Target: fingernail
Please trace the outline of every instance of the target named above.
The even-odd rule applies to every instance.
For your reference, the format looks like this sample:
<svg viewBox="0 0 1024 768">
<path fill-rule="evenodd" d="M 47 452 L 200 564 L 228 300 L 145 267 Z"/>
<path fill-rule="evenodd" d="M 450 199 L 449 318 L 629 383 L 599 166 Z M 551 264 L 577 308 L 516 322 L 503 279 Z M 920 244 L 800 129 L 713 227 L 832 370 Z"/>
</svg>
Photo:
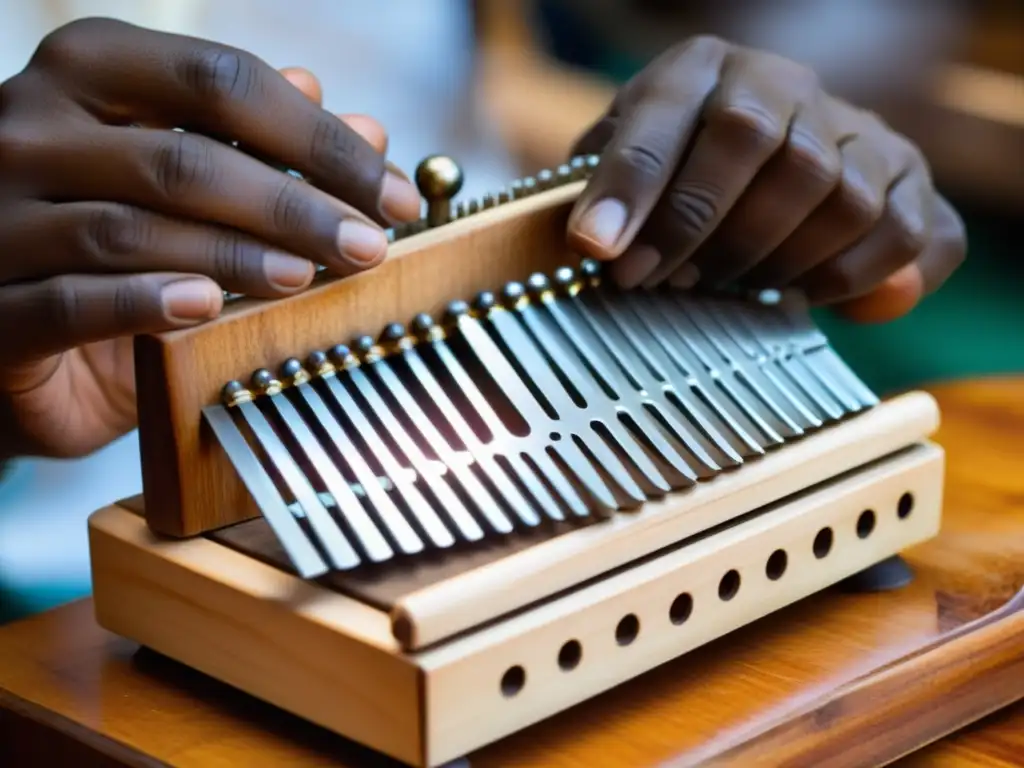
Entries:
<svg viewBox="0 0 1024 768">
<path fill-rule="evenodd" d="M 165 285 L 161 291 L 161 299 L 166 316 L 171 319 L 190 322 L 211 319 L 216 316 L 219 311 L 223 295 L 210 281 L 185 279 Z"/>
<path fill-rule="evenodd" d="M 351 262 L 362 265 L 371 263 L 377 260 L 387 248 L 388 243 L 386 235 L 381 229 L 354 219 L 347 219 L 342 221 L 339 227 L 337 241 L 338 247 L 342 256 Z"/>
<path fill-rule="evenodd" d="M 419 218 L 421 213 L 421 198 L 417 189 L 411 182 L 389 171 L 385 174 L 382 189 L 380 204 L 381 211 L 384 216 L 392 221 L 403 222 L 413 221 Z"/>
<path fill-rule="evenodd" d="M 601 247 L 609 249 L 614 247 L 621 236 L 626 224 L 628 213 L 625 205 L 620 201 L 613 199 L 605 199 L 592 206 L 580 219 L 577 226 L 577 231 L 580 236 L 592 241 Z"/>
<path fill-rule="evenodd" d="M 268 282 L 276 288 L 281 288 L 287 291 L 291 291 L 305 286 L 313 276 L 313 265 L 304 259 L 282 253 L 264 253 L 263 258 L 263 273 L 266 277 Z"/>
<path fill-rule="evenodd" d="M 660 254 L 654 247 L 641 245 L 632 247 L 618 259 L 611 263 L 610 267 L 613 279 L 622 289 L 631 289 L 640 284 L 660 264 Z"/>
</svg>

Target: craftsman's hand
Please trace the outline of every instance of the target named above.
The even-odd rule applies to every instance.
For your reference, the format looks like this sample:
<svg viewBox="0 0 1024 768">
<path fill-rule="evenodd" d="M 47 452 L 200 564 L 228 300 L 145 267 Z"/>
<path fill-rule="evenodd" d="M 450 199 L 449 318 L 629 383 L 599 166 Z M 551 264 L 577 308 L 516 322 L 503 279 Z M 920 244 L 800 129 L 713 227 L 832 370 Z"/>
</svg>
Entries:
<svg viewBox="0 0 1024 768">
<path fill-rule="evenodd" d="M 851 107 L 823 93 L 811 71 L 774 55 L 746 49 L 704 36 L 683 43 L 654 62 L 621 90 L 607 114 L 581 138 L 573 154 L 602 153 L 601 163 L 574 210 L 569 231 L 575 246 L 597 259 L 615 260 L 610 270 L 622 284 L 652 286 L 667 280 L 676 285 L 739 283 L 752 287 L 801 287 L 813 303 L 837 305 L 845 314 L 861 321 L 884 321 L 903 315 L 950 276 L 965 257 L 964 228 L 954 209 L 934 190 L 926 163 L 918 149 L 872 115 Z"/>
<path fill-rule="evenodd" d="M 322 110 L 318 84 L 307 72 L 280 73 L 247 53 L 201 40 L 154 32 L 114 21 L 92 19 L 71 23 L 45 38 L 25 70 L 0 87 L 0 451 L 65 456 L 91 452 L 136 425 L 131 336 L 186 327 L 214 318 L 221 310 L 224 290 L 273 299 L 303 290 L 312 280 L 316 263 L 346 276 L 376 265 L 387 251 L 384 224 L 416 218 L 420 199 L 413 186 L 384 162 L 386 133 L 369 118 L 341 119 Z M 312 183 L 303 182 L 276 168 L 293 168 Z"/>
</svg>

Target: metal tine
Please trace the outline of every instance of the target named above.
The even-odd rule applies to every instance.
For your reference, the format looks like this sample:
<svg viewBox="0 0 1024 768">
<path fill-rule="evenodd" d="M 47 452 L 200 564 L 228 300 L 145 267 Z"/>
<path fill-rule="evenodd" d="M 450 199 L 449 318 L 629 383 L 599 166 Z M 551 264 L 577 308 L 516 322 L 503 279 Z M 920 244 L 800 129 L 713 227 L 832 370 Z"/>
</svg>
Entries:
<svg viewBox="0 0 1024 768">
<path fill-rule="evenodd" d="M 814 426 L 819 427 L 827 420 L 838 418 L 843 412 L 833 400 L 819 387 L 806 387 L 780 356 L 766 353 L 766 349 L 757 342 L 749 328 L 741 322 L 737 322 L 736 316 L 740 309 L 737 303 L 710 297 L 702 302 L 704 307 L 733 340 L 737 348 L 773 382 L 777 388 L 793 401 L 799 402 L 806 408 L 814 408 L 818 413 L 808 411 L 815 420 Z M 806 402 L 800 399 L 801 393 Z"/>
<path fill-rule="evenodd" d="M 242 402 L 237 406 L 243 415 L 256 438 L 261 444 L 267 458 L 273 465 L 303 511 L 314 533 L 326 552 L 328 559 L 335 568 L 345 570 L 352 568 L 360 563 L 360 558 L 322 502 L 318 494 L 272 426 L 254 402 Z M 281 384 L 267 371 L 261 370 L 254 373 L 252 383 L 256 393 L 267 396 L 272 403 L 281 391 Z"/>
<path fill-rule="evenodd" d="M 376 373 L 383 386 L 395 399 L 406 417 L 421 434 L 425 427 L 429 430 L 429 421 L 394 376 L 383 356 L 384 352 L 370 336 L 362 336 L 354 340 L 352 347 L 360 359 L 361 365 L 349 370 L 351 380 L 400 449 L 405 455 L 465 539 L 471 541 L 477 541 L 484 537 L 483 529 L 445 480 L 431 466 L 431 462 L 422 452 L 411 435 L 377 392 L 364 369 Z M 458 465 L 457 461 L 441 462 L 453 473 Z"/>
<path fill-rule="evenodd" d="M 682 316 L 668 311 L 658 299 L 659 291 L 648 291 L 644 301 L 640 301 L 638 296 L 631 294 L 629 298 L 640 315 L 649 319 L 649 327 L 654 333 L 663 335 L 669 346 L 668 350 L 670 359 L 685 372 L 705 381 L 709 388 L 718 387 L 739 409 L 742 413 L 767 441 L 767 446 L 777 446 L 785 443 L 785 438 L 767 420 L 761 411 L 738 391 L 731 376 L 721 370 L 695 340 L 692 333 L 684 333 L 679 326 L 686 324 Z"/>
<path fill-rule="evenodd" d="M 549 356 L 577 388 L 588 405 L 604 412 L 606 426 L 622 449 L 645 476 L 654 467 L 632 434 L 623 425 L 618 415 L 625 413 L 644 436 L 648 446 L 656 453 L 664 464 L 671 488 L 676 489 L 692 485 L 699 479 L 681 454 L 668 444 L 644 407 L 643 400 L 627 387 L 616 389 L 607 368 L 599 357 L 597 348 L 582 341 L 579 331 L 563 310 L 547 276 L 537 272 L 529 278 L 526 287 L 533 302 L 512 302 L 534 338 L 546 348 Z M 554 342 L 552 333 L 559 333 L 575 351 L 586 371 L 576 364 L 564 346 Z M 608 392 L 614 393 L 617 401 L 609 399 Z M 653 480 L 661 480 L 660 471 Z M 590 384 L 591 378 L 598 388 Z"/>
<path fill-rule="evenodd" d="M 822 418 L 814 412 L 816 404 L 813 400 L 786 383 L 766 362 L 748 354 L 748 348 L 743 345 L 741 335 L 729 320 L 729 312 L 723 309 L 726 305 L 731 309 L 737 302 L 724 303 L 718 299 L 707 296 L 693 299 L 689 304 L 702 317 L 707 325 L 720 331 L 716 335 L 722 345 L 724 354 L 729 355 L 735 363 L 746 371 L 747 375 L 759 378 L 768 391 L 772 391 L 792 408 L 801 420 L 803 429 L 818 429 L 824 424 Z"/>
<path fill-rule="evenodd" d="M 520 380 L 501 350 L 484 329 L 481 323 L 487 323 L 502 340 L 503 345 L 528 374 L 549 405 L 558 415 L 558 420 L 551 420 L 554 434 L 561 434 L 560 429 L 580 439 L 601 467 L 611 476 L 619 490 L 627 496 L 633 505 L 640 505 L 647 500 L 646 495 L 619 459 L 592 429 L 588 421 L 580 417 L 579 410 L 531 340 L 513 316 L 498 303 L 493 293 L 483 292 L 477 296 L 474 307 L 481 317 L 481 321 L 466 322 L 459 327 L 478 355 L 486 355 L 482 360 L 488 368 L 495 367 L 495 377 L 518 408 L 530 409 L 522 413 L 529 423 L 538 423 L 545 414 L 535 397 Z M 571 438 L 552 441 L 551 446 L 563 455 L 570 466 L 587 486 L 600 480 L 594 465 Z M 504 373 L 502 363 L 509 366 Z"/>
<path fill-rule="evenodd" d="M 787 294 L 784 299 L 775 309 L 775 313 L 779 320 L 790 332 L 794 337 L 794 344 L 805 351 L 805 355 L 814 348 L 825 358 L 826 364 L 863 407 L 871 407 L 879 403 L 879 399 L 834 351 L 824 333 L 813 325 L 805 301 L 798 307 L 795 294 Z"/>
<path fill-rule="evenodd" d="M 481 446 L 472 430 L 427 369 L 414 346 L 414 340 L 401 324 L 391 324 L 382 334 L 381 341 L 393 350 L 393 356 L 400 359 L 415 377 L 427 396 L 439 409 L 450 424 L 472 458 L 514 508 L 521 511 L 523 522 L 534 526 L 541 521 L 505 474 Z M 409 416 L 431 448 L 451 471 L 495 531 L 503 535 L 513 531 L 513 524 L 500 508 L 497 502 L 422 410 L 390 365 L 375 363 L 372 368 Z M 428 321 L 426 329 L 432 327 L 432 320 Z M 559 509 L 557 519 L 563 519 Z"/>
<path fill-rule="evenodd" d="M 370 468 L 320 394 L 310 382 L 299 384 L 296 388 L 317 423 L 323 428 L 338 454 L 348 465 L 357 481 L 362 487 L 368 501 L 400 550 L 407 555 L 423 551 L 425 544 L 380 484 L 376 473 Z M 329 383 L 336 375 L 336 368 L 322 351 L 315 351 L 308 356 L 307 365 L 311 374 L 319 379 L 329 388 Z"/>
<path fill-rule="evenodd" d="M 559 299 L 544 299 L 545 305 L 578 350 L 589 358 L 595 370 L 595 377 L 600 376 L 617 396 L 632 403 L 647 416 L 647 408 L 657 412 L 661 424 L 702 466 L 697 477 L 711 477 L 722 468 L 704 446 L 692 433 L 692 428 L 681 423 L 667 399 L 661 382 L 652 377 L 642 362 L 632 358 L 611 338 L 612 330 L 608 322 L 600 323 L 592 310 L 578 295 L 585 285 L 572 268 L 564 267 L 555 271 L 554 280 Z M 713 451 L 717 442 L 709 441 L 708 445 Z"/>
<path fill-rule="evenodd" d="M 578 447 L 569 440 L 549 442 L 546 433 L 552 432 L 556 424 L 540 406 L 476 318 L 472 316 L 470 308 L 467 303 L 458 301 L 448 305 L 447 320 L 452 323 L 511 403 L 516 407 L 530 426 L 533 437 L 525 441 L 530 448 L 528 454 L 556 491 L 574 507 L 573 499 L 578 497 L 575 489 L 547 453 L 547 447 L 556 452 L 587 490 L 594 504 L 602 511 L 615 511 L 618 507 L 617 500 Z M 487 403 L 474 385 L 469 390 L 482 401 Z"/>
<path fill-rule="evenodd" d="M 780 402 L 788 402 L 793 405 L 772 383 L 757 366 L 751 366 L 722 327 L 703 308 L 704 301 L 691 294 L 683 296 L 682 291 L 669 290 L 659 292 L 659 299 L 669 306 L 679 325 L 688 324 L 694 332 L 693 340 L 696 345 L 698 336 L 706 340 L 709 354 L 715 354 L 732 373 L 733 377 L 739 381 L 764 404 L 774 418 L 773 428 L 789 437 L 801 436 L 807 428 L 815 426 L 815 418 L 805 409 L 797 406 L 795 416 L 803 421 L 799 424 Z M 682 336 L 683 330 L 677 326 Z"/>
<path fill-rule="evenodd" d="M 603 435 L 595 429 L 595 423 L 601 424 L 613 442 L 626 456 L 643 478 L 647 487 L 640 490 L 645 495 L 663 495 L 673 488 L 621 422 L 606 396 L 601 396 L 587 384 L 587 375 L 571 362 L 538 318 L 539 313 L 530 303 L 525 286 L 517 282 L 510 282 L 505 287 L 502 295 L 507 313 L 493 313 L 488 317 L 496 326 L 504 341 L 514 343 L 513 339 L 519 337 L 522 347 L 507 347 L 519 357 L 523 347 L 538 347 L 527 359 L 539 364 L 540 387 L 551 404 L 566 422 L 575 420 L 580 428 L 577 433 L 600 463 L 621 485 L 630 471 L 620 459 L 621 468 L 606 463 L 614 454 Z M 506 315 L 518 316 L 527 330 L 507 323 L 512 318 Z M 582 401 L 582 405 L 575 402 L 568 393 L 570 386 Z M 535 380 L 538 376 L 537 371 L 524 362 L 524 367 Z M 568 382 L 558 387 L 559 380 Z"/>
<path fill-rule="evenodd" d="M 832 392 L 829 386 L 810 371 L 802 354 L 795 350 L 792 354 L 781 344 L 773 344 L 766 338 L 764 316 L 751 311 L 747 305 L 741 303 L 732 309 L 731 316 L 737 327 L 744 329 L 751 341 L 767 359 L 774 360 L 781 370 L 785 371 L 794 382 L 815 401 L 830 420 L 840 420 L 849 410 L 841 398 Z"/>
<path fill-rule="evenodd" d="M 594 319 L 603 321 L 595 325 L 595 332 L 606 337 L 617 331 L 626 342 L 618 348 L 633 364 L 624 370 L 640 375 L 647 370 L 657 381 L 657 385 L 650 387 L 651 391 L 660 390 L 666 401 L 690 420 L 721 456 L 720 460 L 733 467 L 744 463 L 744 456 L 763 452 L 759 445 L 753 442 L 712 394 L 703 391 L 699 383 L 694 380 L 681 380 L 671 373 L 674 368 L 657 345 L 653 343 L 633 313 L 618 300 L 614 300 L 615 294 L 601 289 L 596 274 L 600 267 L 588 260 L 581 263 L 581 272 L 591 284 L 589 289 L 579 294 L 579 303 L 591 313 Z M 718 421 L 726 429 L 724 434 L 711 420 Z"/>
<path fill-rule="evenodd" d="M 365 553 L 372 561 L 381 562 L 393 557 L 394 551 L 364 509 L 362 504 L 299 412 L 283 393 L 269 398 L 316 472 L 321 478 L 340 513 L 348 523 Z M 306 385 L 310 377 L 297 359 L 290 359 L 281 367 L 281 375 L 286 385 L 295 388 Z M 270 372 L 263 372 L 267 378 Z"/>
<path fill-rule="evenodd" d="M 415 347 L 404 352 L 405 360 L 420 384 L 438 407 L 477 462 L 521 520 L 529 526 L 536 526 L 540 521 L 536 512 L 505 471 L 493 458 L 492 453 L 502 456 L 548 517 L 557 521 L 565 519 L 560 506 L 521 455 L 517 447 L 520 439 L 509 432 L 447 344 L 446 331 L 427 314 L 419 314 L 413 321 L 414 332 L 419 339 L 428 344 L 439 363 L 448 373 L 493 437 L 492 446 L 485 447 L 433 375 Z M 589 516 L 589 509 L 570 487 L 564 499 L 578 517 Z M 448 310 L 462 311 L 462 304 Z"/>
<path fill-rule="evenodd" d="M 317 550 L 287 505 L 256 455 L 232 419 L 229 409 L 233 407 L 232 401 L 241 396 L 251 398 L 250 394 L 240 382 L 231 382 L 224 388 L 224 399 L 230 404 L 226 406 L 211 406 L 203 409 L 203 415 L 234 468 L 301 578 L 310 579 L 319 577 L 330 571 L 330 567 Z"/>
<path fill-rule="evenodd" d="M 832 398 L 841 410 L 837 418 L 860 409 L 858 401 L 838 383 L 832 375 L 818 366 L 810 364 L 808 356 L 815 347 L 803 348 L 796 345 L 791 334 L 768 312 L 755 314 L 748 309 L 739 316 L 753 329 L 759 341 L 771 355 L 779 357 L 789 362 L 793 370 L 801 372 L 810 385 L 817 385 Z M 815 339 L 816 343 L 825 341 Z"/>
<path fill-rule="evenodd" d="M 381 466 L 385 474 L 406 501 L 410 510 L 434 545 L 440 548 L 448 548 L 455 544 L 455 537 L 399 464 L 382 437 L 371 424 L 354 398 L 350 395 L 336 376 L 328 380 L 328 386 L 341 407 Z M 328 356 L 339 372 L 344 371 L 358 392 L 366 399 L 370 409 L 380 420 L 385 428 L 398 443 L 398 435 L 393 432 L 390 415 L 359 369 L 360 363 L 347 345 L 339 344 L 328 350 Z M 428 477 L 418 473 L 428 482 Z"/>
<path fill-rule="evenodd" d="M 633 324 L 633 331 L 646 335 L 650 342 L 641 337 L 640 344 L 653 342 L 665 357 L 669 366 L 670 376 L 672 368 L 683 376 L 681 384 L 697 392 L 703 400 L 714 404 L 714 408 L 730 429 L 743 443 L 752 455 L 764 455 L 766 446 L 752 436 L 749 427 L 753 427 L 742 407 L 737 404 L 728 391 L 718 386 L 718 382 L 699 364 L 688 363 L 681 355 L 678 345 L 659 318 L 649 316 L 633 291 L 623 291 L 616 294 L 617 302 L 624 311 L 624 317 Z"/>
</svg>

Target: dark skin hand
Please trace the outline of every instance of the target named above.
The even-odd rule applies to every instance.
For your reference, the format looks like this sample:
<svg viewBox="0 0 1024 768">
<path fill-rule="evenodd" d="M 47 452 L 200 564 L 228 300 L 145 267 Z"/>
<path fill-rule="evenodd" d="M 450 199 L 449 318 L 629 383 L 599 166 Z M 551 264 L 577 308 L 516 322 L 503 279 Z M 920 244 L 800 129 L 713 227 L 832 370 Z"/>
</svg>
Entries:
<svg viewBox="0 0 1024 768">
<path fill-rule="evenodd" d="M 44 40 L 28 67 L 0 90 L 0 455 L 79 456 L 101 447 L 137 425 L 131 336 L 193 326 L 219 315 L 224 290 L 273 299 L 308 288 L 316 263 L 344 276 L 372 268 L 386 255 L 383 226 L 419 216 L 420 200 L 415 188 L 383 159 L 388 136 L 370 117 L 329 115 L 320 106 L 319 85 L 303 70 L 279 73 L 247 53 L 209 42 L 149 31 L 117 22 L 90 20 L 69 24 Z M 899 316 L 946 279 L 964 257 L 964 230 L 953 209 L 932 189 L 927 167 L 915 148 L 875 119 L 822 93 L 810 73 L 790 62 L 710 38 L 695 38 L 655 62 L 621 92 L 606 117 L 581 139 L 576 153 L 602 152 L 602 163 L 577 204 L 569 229 L 570 240 L 581 252 L 614 262 L 611 270 L 625 284 L 743 281 L 764 286 L 805 288 L 814 300 L 838 305 L 858 320 L 877 321 Z M 271 166 L 291 167 L 313 182 L 305 184 Z M 240 142 L 248 154 L 207 136 Z"/>
<path fill-rule="evenodd" d="M 753 288 L 800 288 L 816 304 L 831 305 L 858 322 L 884 322 L 903 316 L 947 279 L 965 258 L 965 231 L 957 212 L 934 190 L 926 162 L 914 145 L 869 114 L 822 93 L 813 72 L 778 56 L 739 47 L 711 36 L 686 41 L 656 60 L 621 90 L 607 113 L 580 140 L 573 153 L 602 153 L 601 163 L 570 218 L 570 242 L 592 257 L 612 261 L 611 272 L 624 285 L 738 284 Z"/>
<path fill-rule="evenodd" d="M 386 134 L 375 121 L 361 116 L 337 117 L 322 110 L 316 79 L 301 70 L 279 73 L 250 54 L 206 41 L 154 32 L 114 21 L 92 19 L 71 23 L 45 38 L 25 70 L 1 86 L 0 103 L 0 455 L 79 456 L 99 448 L 135 427 L 136 415 L 131 336 L 197 325 L 220 314 L 224 290 L 269 298 L 287 296 L 309 287 L 317 263 L 344 277 L 374 267 L 386 254 L 385 226 L 419 217 L 420 197 L 407 178 L 385 162 Z M 307 184 L 270 166 L 293 168 L 312 182 Z"/>
</svg>

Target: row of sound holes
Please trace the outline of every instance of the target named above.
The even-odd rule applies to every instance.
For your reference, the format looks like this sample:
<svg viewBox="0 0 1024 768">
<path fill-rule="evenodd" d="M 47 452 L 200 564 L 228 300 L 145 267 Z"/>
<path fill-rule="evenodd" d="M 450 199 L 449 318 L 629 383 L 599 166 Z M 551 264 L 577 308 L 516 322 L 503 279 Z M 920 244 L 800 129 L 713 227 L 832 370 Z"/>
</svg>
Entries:
<svg viewBox="0 0 1024 768">
<path fill-rule="evenodd" d="M 501 692 L 508 698 L 519 693 L 526 684 L 526 672 L 522 666 L 517 665 L 508 669 L 501 678 Z M 615 634 L 617 645 L 628 646 L 638 637 L 641 623 L 635 614 L 627 614 L 617 624 Z M 560 649 L 557 660 L 562 671 L 570 671 L 576 668 L 582 659 L 582 646 L 578 640 L 568 640 Z M 683 593 L 675 598 L 669 609 L 669 620 L 674 625 L 681 625 L 689 619 L 693 609 L 693 600 L 691 594 Z M 777 549 L 770 555 L 765 566 L 765 576 L 773 582 L 783 577 L 788 565 L 788 555 L 784 549 Z M 739 592 L 741 579 L 738 571 L 734 569 L 728 571 L 720 581 L 718 589 L 719 598 L 723 601 L 732 600 Z M 816 559 L 822 559 L 829 555 L 833 547 L 834 533 L 830 527 L 825 527 L 818 532 L 812 543 L 812 551 Z M 855 530 L 858 539 L 867 539 L 875 530 L 877 519 L 874 510 L 866 509 L 858 517 Z M 898 501 L 896 512 L 898 519 L 903 520 L 911 514 L 914 504 L 913 495 L 905 492 Z"/>
</svg>

